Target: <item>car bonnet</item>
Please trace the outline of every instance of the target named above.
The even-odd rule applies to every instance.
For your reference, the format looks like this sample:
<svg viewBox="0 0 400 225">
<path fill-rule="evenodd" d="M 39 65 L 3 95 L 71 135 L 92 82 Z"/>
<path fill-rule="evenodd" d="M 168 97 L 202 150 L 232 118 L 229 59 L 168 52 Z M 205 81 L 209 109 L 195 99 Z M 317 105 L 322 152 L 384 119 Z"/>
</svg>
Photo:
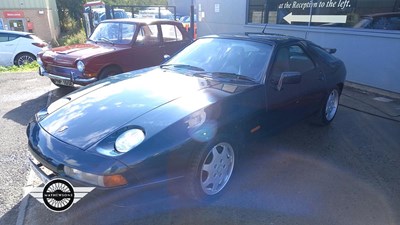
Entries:
<svg viewBox="0 0 400 225">
<path fill-rule="evenodd" d="M 83 96 L 78 92 L 59 100 L 59 102 L 68 101 L 68 103 L 52 112 L 40 122 L 41 127 L 54 137 L 64 142 L 85 150 L 97 142 L 132 120 L 136 119 L 145 114 L 161 106 L 177 99 L 197 92 L 202 89 L 206 88 L 210 85 L 202 79 L 183 75 L 158 69 L 155 69 L 140 76 L 132 78 L 124 78 L 124 74 L 109 79 L 99 84 L 101 88 L 93 88 L 97 85 L 92 86 L 92 91 L 85 88 Z M 60 104 L 56 102 L 53 104 Z"/>
<path fill-rule="evenodd" d="M 94 55 L 105 54 L 109 52 L 116 51 L 118 47 L 107 47 L 99 45 L 93 44 L 79 44 L 75 45 L 60 47 L 51 49 L 51 51 L 47 51 L 43 53 L 42 60 L 47 63 L 54 63 L 67 66 L 73 65 L 77 59 L 88 58 L 94 56 Z"/>
</svg>

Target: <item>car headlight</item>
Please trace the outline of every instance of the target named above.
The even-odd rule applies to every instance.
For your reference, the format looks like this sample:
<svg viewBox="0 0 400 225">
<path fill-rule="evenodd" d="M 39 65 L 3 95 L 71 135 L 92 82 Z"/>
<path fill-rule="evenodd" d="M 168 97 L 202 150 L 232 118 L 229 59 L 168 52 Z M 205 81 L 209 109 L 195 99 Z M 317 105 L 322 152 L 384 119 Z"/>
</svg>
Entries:
<svg viewBox="0 0 400 225">
<path fill-rule="evenodd" d="M 118 152 L 123 153 L 127 152 L 142 143 L 145 138 L 145 135 L 143 131 L 139 129 L 132 129 L 126 131 L 119 136 L 116 140 L 115 144 L 115 148 Z"/>
<path fill-rule="evenodd" d="M 83 62 L 82 61 L 78 61 L 77 64 L 77 69 L 81 72 L 83 72 L 85 68 L 85 66 Z"/>
<path fill-rule="evenodd" d="M 118 174 L 114 175 L 110 175 L 102 176 L 84 172 L 77 169 L 71 168 L 67 166 L 64 166 L 64 171 L 66 175 L 77 180 L 92 184 L 97 186 L 106 187 L 112 187 L 121 186 L 127 184 L 127 180 L 121 175 Z"/>
</svg>

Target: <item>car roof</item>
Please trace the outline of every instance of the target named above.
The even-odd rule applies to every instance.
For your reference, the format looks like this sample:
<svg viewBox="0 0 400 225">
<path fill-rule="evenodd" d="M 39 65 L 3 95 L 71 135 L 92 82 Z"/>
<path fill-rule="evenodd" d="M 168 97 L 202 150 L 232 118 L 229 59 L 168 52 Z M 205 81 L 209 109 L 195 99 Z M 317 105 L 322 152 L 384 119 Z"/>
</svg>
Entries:
<svg viewBox="0 0 400 225">
<path fill-rule="evenodd" d="M 122 18 L 120 19 L 109 19 L 102 21 L 102 23 L 107 22 L 118 22 L 116 23 L 123 22 L 133 23 L 142 24 L 151 24 L 159 22 L 165 22 L 177 24 L 181 24 L 180 22 L 172 20 L 164 19 L 145 18 Z"/>
<path fill-rule="evenodd" d="M 26 32 L 17 31 L 5 30 L 0 30 L 0 33 L 13 34 L 19 35 L 22 36 L 32 35 L 32 33 Z"/>
<path fill-rule="evenodd" d="M 246 33 L 242 34 L 232 34 L 210 35 L 199 38 L 215 38 L 243 40 L 247 40 L 261 42 L 270 44 L 275 45 L 280 45 L 290 43 L 303 41 L 307 42 L 306 40 L 298 37 L 290 36 L 281 34 L 269 33 Z"/>
</svg>

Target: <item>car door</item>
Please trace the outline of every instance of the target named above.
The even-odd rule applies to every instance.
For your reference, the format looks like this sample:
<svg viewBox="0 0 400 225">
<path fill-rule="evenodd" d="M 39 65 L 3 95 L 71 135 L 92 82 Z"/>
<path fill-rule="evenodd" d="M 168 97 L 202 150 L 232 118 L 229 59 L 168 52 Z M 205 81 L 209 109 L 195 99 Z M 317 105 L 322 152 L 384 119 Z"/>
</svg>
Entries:
<svg viewBox="0 0 400 225">
<path fill-rule="evenodd" d="M 290 45 L 277 47 L 274 59 L 267 75 L 266 84 L 266 92 L 267 116 L 266 120 L 268 125 L 272 128 L 285 126 L 297 120 L 305 115 L 300 103 L 304 83 L 303 80 L 295 82 L 285 82 L 285 74 L 289 74 L 293 72 L 290 67 L 291 49 L 291 44 Z"/>
<path fill-rule="evenodd" d="M 293 45 L 289 46 L 289 61 L 290 71 L 297 72 L 301 74 L 301 81 L 299 84 L 300 86 L 298 103 L 299 105 L 299 109 L 306 115 L 308 115 L 319 110 L 321 102 L 325 94 L 325 75 L 319 67 L 317 63 L 312 58 L 306 50 L 307 49 L 305 45 L 300 43 Z"/>
<path fill-rule="evenodd" d="M 132 50 L 132 55 L 135 56 L 132 64 L 135 68 L 133 69 L 138 69 L 157 65 L 163 62 L 164 58 L 164 53 L 162 47 L 161 36 L 159 30 L 158 24 L 151 24 L 149 25 L 143 25 L 141 26 Z"/>
<path fill-rule="evenodd" d="M 176 24 L 160 24 L 162 37 L 162 44 L 161 48 L 162 48 L 165 55 L 173 55 L 178 51 L 187 46 L 187 45 L 189 41 L 183 33 Z"/>
<path fill-rule="evenodd" d="M 0 33 L 0 65 L 7 66 L 8 66 L 13 64 L 14 53 L 18 43 L 18 36 L 14 34 Z"/>
</svg>

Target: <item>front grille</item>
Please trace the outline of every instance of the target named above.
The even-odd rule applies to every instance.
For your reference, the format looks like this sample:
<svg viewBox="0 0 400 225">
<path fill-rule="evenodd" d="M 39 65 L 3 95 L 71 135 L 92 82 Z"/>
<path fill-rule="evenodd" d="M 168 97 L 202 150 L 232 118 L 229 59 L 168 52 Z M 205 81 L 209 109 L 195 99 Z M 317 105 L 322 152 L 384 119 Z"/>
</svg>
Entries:
<svg viewBox="0 0 400 225">
<path fill-rule="evenodd" d="M 65 77 L 70 78 L 71 74 L 71 72 L 75 73 L 78 71 L 74 68 L 62 67 L 51 65 L 47 65 L 45 68 L 46 71 L 51 74 L 55 74 L 56 75 Z"/>
</svg>

